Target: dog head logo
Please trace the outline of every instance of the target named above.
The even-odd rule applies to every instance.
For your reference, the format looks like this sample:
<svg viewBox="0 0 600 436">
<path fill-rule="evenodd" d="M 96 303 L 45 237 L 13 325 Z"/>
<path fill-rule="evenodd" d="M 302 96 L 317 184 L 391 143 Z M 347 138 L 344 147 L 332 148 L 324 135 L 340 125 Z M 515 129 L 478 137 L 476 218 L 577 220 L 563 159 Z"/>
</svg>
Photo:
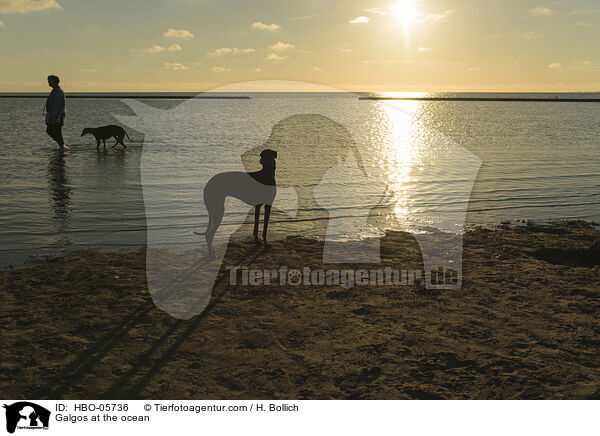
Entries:
<svg viewBox="0 0 600 436">
<path fill-rule="evenodd" d="M 421 248 L 427 288 L 452 289 L 462 285 L 462 232 L 471 191 L 482 161 L 463 147 L 424 123 L 400 101 L 361 101 L 358 95 L 327 87 L 322 91 L 336 94 L 306 94 L 301 97 L 273 98 L 257 95 L 241 100 L 231 100 L 232 93 L 247 85 L 273 87 L 273 82 L 251 82 L 224 87 L 185 101 L 166 111 L 131 99 L 123 100 L 135 113 L 129 116 L 114 115 L 118 120 L 145 135 L 141 164 L 141 176 L 147 223 L 147 282 L 155 305 L 178 319 L 188 319 L 202 312 L 208 305 L 231 235 L 239 231 L 262 244 L 287 225 L 295 232 L 325 237 L 323 263 L 380 263 L 379 239 L 383 226 L 371 225 L 372 210 L 388 208 L 396 229 L 412 231 Z M 265 204 L 263 241 L 259 239 L 258 218 L 252 231 L 249 211 Z M 277 82 L 279 89 L 309 85 L 296 82 Z M 265 149 L 273 152 L 267 162 L 261 154 Z M 445 183 L 453 188 L 445 191 L 438 189 Z M 267 228 L 272 205 L 274 218 Z M 350 247 L 340 242 L 354 240 Z"/>
<path fill-rule="evenodd" d="M 4 405 L 6 417 L 6 428 L 9 433 L 14 433 L 17 428 L 22 429 L 48 429 L 50 416 L 51 412 L 43 407 L 31 402 L 18 402 L 11 405 Z"/>
</svg>

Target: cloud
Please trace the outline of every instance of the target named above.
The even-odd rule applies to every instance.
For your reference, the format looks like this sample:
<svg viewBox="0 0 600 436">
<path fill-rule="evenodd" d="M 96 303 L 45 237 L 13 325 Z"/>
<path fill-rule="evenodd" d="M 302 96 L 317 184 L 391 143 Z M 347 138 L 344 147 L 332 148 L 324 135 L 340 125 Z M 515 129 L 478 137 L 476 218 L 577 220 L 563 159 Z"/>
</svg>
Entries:
<svg viewBox="0 0 600 436">
<path fill-rule="evenodd" d="M 142 50 L 145 53 L 156 53 L 161 52 L 166 50 L 166 48 L 158 45 L 154 45 L 150 48 Z"/>
<path fill-rule="evenodd" d="M 469 72 L 475 72 L 480 71 L 480 68 L 478 67 L 470 67 L 466 68 L 466 71 Z"/>
<path fill-rule="evenodd" d="M 281 26 L 277 24 L 268 24 L 268 25 L 261 22 L 255 22 L 250 26 L 253 28 L 258 30 L 269 31 L 276 31 L 281 29 Z"/>
<path fill-rule="evenodd" d="M 222 47 L 224 48 L 219 48 L 213 51 L 208 53 L 209 55 L 214 56 L 221 56 L 229 54 L 244 53 L 250 53 L 255 52 L 255 49 L 251 48 L 240 49 L 233 47 L 235 48 Z"/>
<path fill-rule="evenodd" d="M 271 53 L 264 59 L 267 60 L 284 60 L 285 58 L 280 56 L 275 53 Z"/>
<path fill-rule="evenodd" d="M 390 58 L 386 58 L 388 59 L 366 59 L 361 62 L 364 64 L 376 64 L 389 65 L 403 63 L 404 61 L 400 59 Z"/>
<path fill-rule="evenodd" d="M 270 46 L 269 45 L 269 49 L 276 51 L 283 51 L 293 49 L 296 47 L 292 44 L 286 43 L 280 41 Z"/>
<path fill-rule="evenodd" d="M 182 47 L 178 44 L 174 44 L 168 47 L 164 47 L 159 45 L 153 45 L 151 48 L 142 50 L 142 52 L 147 53 L 157 53 L 165 51 L 171 51 L 169 52 L 177 51 L 181 51 Z"/>
<path fill-rule="evenodd" d="M 62 9 L 62 7 L 58 4 L 56 0 L 0 0 L 0 13 L 19 13 L 23 14 L 49 9 Z"/>
<path fill-rule="evenodd" d="M 224 48 L 220 48 L 208 53 L 210 55 L 216 56 L 220 56 L 231 53 L 234 50 L 230 48 L 222 47 Z"/>
<path fill-rule="evenodd" d="M 193 38 L 195 34 L 193 34 L 187 30 L 182 29 L 178 30 L 170 28 L 162 35 L 166 37 L 183 38 Z"/>
<path fill-rule="evenodd" d="M 317 66 L 314 66 L 310 69 L 315 72 L 320 72 L 324 70 L 322 68 Z"/>
<path fill-rule="evenodd" d="M 552 69 L 561 69 L 561 67 L 562 67 L 560 63 L 552 63 L 548 65 L 547 68 Z"/>
<path fill-rule="evenodd" d="M 418 47 L 417 50 L 419 52 L 430 52 L 434 50 L 434 47 Z"/>
<path fill-rule="evenodd" d="M 424 21 L 430 23 L 441 23 L 450 21 L 456 14 L 456 10 L 447 10 L 440 14 L 434 14 L 426 15 Z"/>
<path fill-rule="evenodd" d="M 232 71 L 228 68 L 223 67 L 219 66 L 217 66 L 212 68 L 212 71 L 216 73 Z"/>
<path fill-rule="evenodd" d="M 370 8 L 362 9 L 366 12 L 373 13 L 379 15 L 389 15 L 391 10 L 391 7 L 386 7 L 384 8 Z"/>
<path fill-rule="evenodd" d="M 451 20 L 456 14 L 456 10 L 447 10 L 440 14 L 432 14 L 428 15 L 425 17 L 425 21 L 429 22 L 438 23 L 446 22 Z"/>
<path fill-rule="evenodd" d="M 82 69 L 79 71 L 86 73 L 93 73 L 97 71 L 94 69 Z"/>
<path fill-rule="evenodd" d="M 555 13 L 553 11 L 548 8 L 544 7 L 539 7 L 529 10 L 529 14 L 533 16 L 547 16 L 552 15 Z"/>
<path fill-rule="evenodd" d="M 319 14 L 314 14 L 312 15 L 297 17 L 286 18 L 286 20 L 294 21 L 305 20 L 313 18 L 317 16 Z"/>
<path fill-rule="evenodd" d="M 427 15 L 423 18 L 419 18 L 415 17 L 415 21 L 419 23 L 440 23 L 449 21 L 456 15 L 457 11 L 455 10 L 447 10 L 442 13 L 438 14 L 431 14 Z M 385 16 L 394 14 L 397 8 L 396 4 L 391 5 L 393 6 L 374 8 L 367 8 L 363 9 L 363 11 L 374 14 Z M 369 18 L 367 17 L 358 17 L 350 22 L 357 23 L 368 22 Z M 360 19 L 360 18 L 368 20 L 366 21 L 355 21 Z"/>
<path fill-rule="evenodd" d="M 184 65 L 180 63 L 163 63 L 164 67 L 167 69 L 175 71 L 182 70 L 187 70 L 188 68 Z"/>
<path fill-rule="evenodd" d="M 576 60 L 571 62 L 571 65 L 568 66 L 568 69 L 573 70 L 581 70 L 588 66 L 591 62 L 588 60 Z"/>
<path fill-rule="evenodd" d="M 365 24 L 369 22 L 370 20 L 370 18 L 366 16 L 359 16 L 355 18 L 350 20 L 349 23 L 354 24 Z"/>
<path fill-rule="evenodd" d="M 596 8 L 598 9 L 576 9 L 570 12 L 568 15 L 572 16 L 579 15 L 584 15 L 599 14 L 600 12 L 600 8 Z"/>
</svg>

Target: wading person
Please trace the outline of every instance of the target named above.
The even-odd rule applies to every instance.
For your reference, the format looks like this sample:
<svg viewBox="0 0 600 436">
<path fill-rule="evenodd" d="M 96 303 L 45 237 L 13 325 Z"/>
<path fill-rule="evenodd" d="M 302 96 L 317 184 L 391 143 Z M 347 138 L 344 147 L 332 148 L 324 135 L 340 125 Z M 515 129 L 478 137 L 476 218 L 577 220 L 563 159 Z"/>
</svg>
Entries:
<svg viewBox="0 0 600 436">
<path fill-rule="evenodd" d="M 62 130 L 65 114 L 65 97 L 63 92 L 59 85 L 60 80 L 56 75 L 51 75 L 47 77 L 49 87 L 53 88 L 46 101 L 45 110 L 45 122 L 47 126 L 46 132 L 59 146 L 62 149 L 66 148 L 63 141 Z"/>
</svg>

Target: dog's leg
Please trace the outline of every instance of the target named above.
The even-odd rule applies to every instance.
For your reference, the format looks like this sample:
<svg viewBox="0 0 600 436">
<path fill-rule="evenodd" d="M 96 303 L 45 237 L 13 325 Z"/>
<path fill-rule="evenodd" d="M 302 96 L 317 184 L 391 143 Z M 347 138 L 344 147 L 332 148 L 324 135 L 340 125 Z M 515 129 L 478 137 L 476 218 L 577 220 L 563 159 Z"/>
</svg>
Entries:
<svg viewBox="0 0 600 436">
<path fill-rule="evenodd" d="M 97 150 L 99 150 L 100 144 L 100 139 L 97 138 L 96 140 L 97 142 Z"/>
<path fill-rule="evenodd" d="M 258 238 L 259 226 L 259 222 L 261 205 L 260 204 L 255 206 L 255 215 L 254 230 L 253 234 L 256 245 L 260 245 L 260 242 Z"/>
<path fill-rule="evenodd" d="M 103 143 L 104 149 L 106 149 L 106 144 L 105 139 L 102 139 Z"/>
<path fill-rule="evenodd" d="M 207 205 L 207 209 L 209 213 L 209 222 L 207 230 L 205 236 L 207 242 L 208 252 L 209 256 L 214 257 L 214 253 L 212 245 L 215 234 L 223 218 L 224 214 L 224 201 L 223 204 L 216 204 L 211 207 Z"/>
<path fill-rule="evenodd" d="M 264 222 L 263 225 L 263 239 L 265 247 L 268 247 L 269 245 L 267 241 L 267 231 L 271 210 L 271 205 L 265 204 Z"/>
</svg>

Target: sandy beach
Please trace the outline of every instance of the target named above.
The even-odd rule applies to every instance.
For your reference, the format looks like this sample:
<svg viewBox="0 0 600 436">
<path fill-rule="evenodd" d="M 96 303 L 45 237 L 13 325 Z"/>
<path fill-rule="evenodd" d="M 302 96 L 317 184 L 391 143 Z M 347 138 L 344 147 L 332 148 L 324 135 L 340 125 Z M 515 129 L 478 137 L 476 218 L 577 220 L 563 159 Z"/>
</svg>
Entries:
<svg viewBox="0 0 600 436">
<path fill-rule="evenodd" d="M 132 252 L 84 251 L 21 268 L 0 270 L 1 319 L 4 345 L 0 366 L 0 390 L 4 398 L 61 399 L 270 399 L 600 399 L 600 326 L 597 315 L 600 308 L 600 269 L 599 230 L 586 222 L 566 222 L 545 226 L 502 226 L 496 230 L 476 229 L 465 233 L 462 289 L 450 291 L 427 290 L 422 286 L 358 286 L 348 290 L 337 286 L 230 286 L 226 270 L 214 288 L 210 305 L 202 314 L 186 321 L 177 320 L 153 306 L 146 284 L 144 249 Z M 292 235 L 277 242 L 266 252 L 252 245 L 250 239 L 230 242 L 224 265 L 243 258 L 246 265 L 261 269 L 276 268 L 281 264 L 322 268 L 322 242 Z M 388 232 L 381 241 L 382 266 L 422 269 L 419 246 L 409 233 Z M 357 270 L 365 265 L 344 265 Z"/>
</svg>

